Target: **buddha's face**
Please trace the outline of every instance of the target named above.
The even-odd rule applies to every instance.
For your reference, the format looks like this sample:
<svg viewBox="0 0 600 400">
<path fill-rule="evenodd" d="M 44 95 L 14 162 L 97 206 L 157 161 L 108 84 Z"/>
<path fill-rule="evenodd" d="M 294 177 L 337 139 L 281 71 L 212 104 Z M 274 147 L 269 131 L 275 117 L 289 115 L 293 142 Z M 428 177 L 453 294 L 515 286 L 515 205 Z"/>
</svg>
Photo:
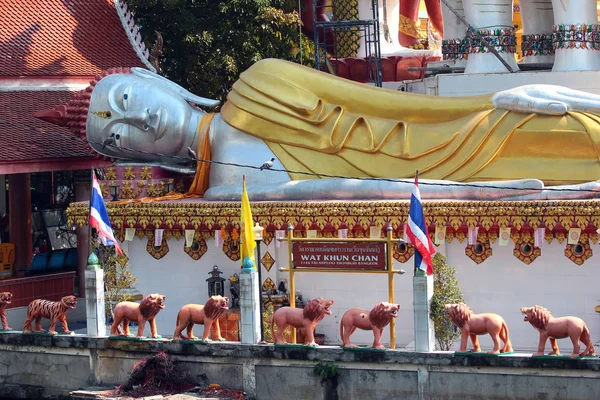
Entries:
<svg viewBox="0 0 600 400">
<path fill-rule="evenodd" d="M 193 114 L 200 113 L 187 103 L 187 101 L 167 87 L 132 74 L 114 74 L 101 79 L 93 90 L 87 119 L 86 134 L 91 147 L 98 152 L 110 157 L 144 161 L 164 161 L 176 163 L 182 161 L 143 152 L 173 155 L 184 154 L 190 143 L 190 135 L 194 134 L 195 128 L 188 132 Z"/>
</svg>

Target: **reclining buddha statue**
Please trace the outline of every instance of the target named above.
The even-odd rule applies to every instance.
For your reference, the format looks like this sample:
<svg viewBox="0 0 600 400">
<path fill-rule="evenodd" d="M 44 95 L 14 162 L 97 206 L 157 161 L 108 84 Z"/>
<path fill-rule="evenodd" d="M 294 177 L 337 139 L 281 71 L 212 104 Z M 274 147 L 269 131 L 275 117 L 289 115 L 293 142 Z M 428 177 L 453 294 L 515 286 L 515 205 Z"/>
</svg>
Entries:
<svg viewBox="0 0 600 400">
<path fill-rule="evenodd" d="M 70 127 L 73 132 L 84 137 L 93 150 L 106 157 L 159 165 L 182 172 L 189 168 L 192 152 L 199 159 L 190 193 L 204 196 L 208 200 L 240 200 L 242 175 L 247 175 L 249 196 L 252 200 L 397 199 L 410 193 L 411 179 L 417 169 L 424 185 L 421 190 L 423 198 L 467 199 L 536 198 L 594 198 L 600 175 L 600 96 L 552 85 L 531 85 L 477 97 L 437 97 L 387 90 L 353 82 L 282 60 L 266 59 L 256 63 L 239 76 L 219 114 L 205 113 L 196 106 L 215 107 L 218 101 L 195 96 L 169 80 L 143 69 L 122 69 L 99 77 L 68 103 L 34 114 L 40 118 Z M 275 159 L 272 169 L 259 170 L 265 160 Z M 546 190 L 546 185 L 557 185 L 568 190 Z M 570 191 L 574 188 L 590 190 Z"/>
</svg>

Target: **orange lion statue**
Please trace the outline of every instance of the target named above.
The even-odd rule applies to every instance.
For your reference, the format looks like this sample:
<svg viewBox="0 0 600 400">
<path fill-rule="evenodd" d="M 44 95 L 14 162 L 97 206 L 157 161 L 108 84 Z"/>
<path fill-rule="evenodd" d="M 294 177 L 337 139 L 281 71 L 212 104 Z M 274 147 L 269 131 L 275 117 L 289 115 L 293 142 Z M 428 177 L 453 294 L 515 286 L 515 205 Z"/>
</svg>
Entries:
<svg viewBox="0 0 600 400">
<path fill-rule="evenodd" d="M 463 303 L 459 304 L 446 304 L 445 308 L 449 315 L 449 317 L 457 327 L 461 329 L 461 340 L 459 352 L 466 352 L 467 343 L 470 336 L 473 346 L 472 352 L 480 352 L 481 350 L 478 339 L 478 335 L 490 334 L 494 344 L 493 350 L 489 351 L 488 354 L 508 353 L 513 351 L 512 345 L 509 338 L 509 334 L 506 322 L 500 315 L 492 313 L 474 314 L 471 307 Z M 505 344 L 501 349 L 500 345 L 500 339 Z"/>
<path fill-rule="evenodd" d="M 142 339 L 146 322 L 148 321 L 150 324 L 152 338 L 161 338 L 157 333 L 155 318 L 159 311 L 165 308 L 165 304 L 166 296 L 156 293 L 144 297 L 140 304 L 134 302 L 126 301 L 118 303 L 114 310 L 114 321 L 111 327 L 110 336 L 131 336 L 129 329 L 129 321 L 136 321 L 138 324 L 138 330 L 137 337 Z M 123 333 L 119 334 L 119 325 L 123 323 Z"/>
<path fill-rule="evenodd" d="M 350 336 L 354 333 L 357 328 L 363 330 L 372 330 L 374 335 L 373 348 L 380 349 L 385 349 L 381 342 L 381 338 L 383 333 L 383 329 L 391 322 L 393 318 L 396 318 L 400 309 L 400 305 L 386 302 L 379 302 L 370 312 L 366 309 L 354 308 L 350 309 L 344 313 L 340 323 L 340 334 L 343 343 L 343 347 L 348 347 L 353 348 L 358 347 L 350 343 Z"/>
<path fill-rule="evenodd" d="M 219 318 L 228 307 L 227 304 L 229 300 L 227 297 L 217 296 L 213 296 L 208 299 L 205 305 L 195 304 L 188 304 L 183 306 L 178 313 L 176 323 L 176 328 L 173 336 L 173 340 L 178 340 L 182 339 L 191 340 L 198 339 L 193 334 L 193 328 L 194 324 L 204 324 L 204 332 L 202 337 L 202 341 L 211 341 L 211 330 L 214 328 L 216 334 L 217 340 L 223 341 L 225 340 L 221 335 Z M 184 329 L 187 329 L 187 337 L 181 334 Z"/>
<path fill-rule="evenodd" d="M 10 292 L 1 292 L 0 295 L 0 317 L 2 325 L 2 329 L 5 330 L 11 330 L 13 329 L 8 326 L 8 324 L 6 316 L 6 306 L 12 303 L 12 293 Z"/>
<path fill-rule="evenodd" d="M 46 318 L 51 320 L 48 332 L 53 335 L 57 334 L 55 329 L 58 322 L 60 322 L 64 333 L 68 334 L 73 333 L 68 329 L 68 325 L 66 319 L 66 314 L 68 310 L 76 308 L 77 302 L 77 298 L 72 295 L 63 297 L 60 301 L 53 301 L 38 299 L 32 301 L 28 306 L 27 317 L 24 324 L 23 333 L 38 332 L 44 332 L 41 326 L 41 319 Z M 35 327 L 32 327 L 32 324 L 35 319 Z"/>
<path fill-rule="evenodd" d="M 556 339 L 570 338 L 573 344 L 573 353 L 568 357 L 573 358 L 587 356 L 595 356 L 595 350 L 590 335 L 589 329 L 583 320 L 577 317 L 571 316 L 555 318 L 550 311 L 540 305 L 536 305 L 532 307 L 520 307 L 521 312 L 524 316 L 524 321 L 529 322 L 535 329 L 539 331 L 540 336 L 538 350 L 533 356 L 540 356 L 544 355 L 546 341 L 550 339 L 552 350 L 551 355 L 558 355 L 560 354 Z M 581 354 L 580 352 L 580 341 L 587 347 Z"/>
<path fill-rule="evenodd" d="M 317 324 L 327 315 L 331 315 L 329 308 L 333 305 L 334 301 L 321 298 L 317 298 L 309 301 L 303 309 L 288 307 L 282 307 L 275 311 L 272 318 L 270 326 L 274 338 L 275 344 L 285 344 L 283 337 L 284 330 L 289 325 L 297 329 L 303 328 L 305 333 L 305 345 L 317 347 L 314 337 L 314 331 Z M 274 331 L 274 324 L 277 328 L 277 332 Z"/>
</svg>

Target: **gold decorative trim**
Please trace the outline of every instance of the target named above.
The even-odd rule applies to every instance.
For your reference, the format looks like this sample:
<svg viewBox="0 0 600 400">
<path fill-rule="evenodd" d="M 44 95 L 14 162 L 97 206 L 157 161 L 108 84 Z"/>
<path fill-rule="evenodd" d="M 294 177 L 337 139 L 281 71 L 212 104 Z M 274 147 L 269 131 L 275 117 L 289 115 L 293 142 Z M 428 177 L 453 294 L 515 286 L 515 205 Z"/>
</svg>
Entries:
<svg viewBox="0 0 600 400">
<path fill-rule="evenodd" d="M 405 247 L 404 251 L 400 251 L 399 246 L 394 246 L 393 255 L 394 259 L 402 263 L 406 263 L 414 254 L 415 250 L 413 245 L 409 243 L 405 243 Z"/>
<path fill-rule="evenodd" d="M 192 244 L 190 247 L 186 247 L 184 242 L 184 252 L 190 256 L 194 260 L 198 260 L 208 251 L 208 247 L 204 236 L 201 232 L 195 231 Z M 181 231 L 176 231 L 179 232 L 181 235 Z"/>
<path fill-rule="evenodd" d="M 262 291 L 267 292 L 269 292 L 277 290 L 276 286 L 273 280 L 269 277 L 267 277 L 267 278 L 262 285 Z"/>
<path fill-rule="evenodd" d="M 432 201 L 423 203 L 430 231 L 434 231 L 436 226 L 447 226 L 446 242 L 456 239 L 464 243 L 468 226 L 480 226 L 480 232 L 487 230 L 489 240 L 493 242 L 497 237 L 497 230 L 502 227 L 510 227 L 514 233 L 528 232 L 538 227 L 546 227 L 545 240 L 549 243 L 555 240 L 562 244 L 565 239 L 565 230 L 571 227 L 580 227 L 593 240 L 598 240 L 595 232 L 600 226 L 600 200 L 565 200 L 561 201 Z M 368 237 L 368 228 L 373 225 L 385 232 L 388 225 L 392 227 L 394 237 L 401 238 L 409 210 L 409 202 L 374 201 L 370 202 L 256 202 L 251 205 L 255 220 L 267 228 L 267 234 L 279 229 L 286 229 L 290 223 L 296 228 L 294 235 L 304 236 L 307 229 L 316 229 L 318 237 L 330 237 L 339 229 L 348 229 L 348 238 Z M 124 228 L 136 228 L 144 236 L 144 231 L 159 228 L 168 231 L 191 229 L 202 231 L 212 231 L 224 226 L 228 232 L 234 228 L 239 230 L 240 204 L 231 202 L 207 202 L 202 200 L 193 202 L 161 202 L 118 204 L 106 203 L 113 227 Z M 67 210 L 69 224 L 81 227 L 87 224 L 89 216 L 88 203 L 72 203 Z M 131 196 L 133 189 L 124 185 L 121 194 Z"/>
<path fill-rule="evenodd" d="M 534 239 L 532 235 L 528 232 L 523 232 L 522 234 L 512 235 L 511 236 L 515 244 L 513 251 L 513 255 L 518 259 L 524 263 L 528 265 L 530 264 L 541 255 L 541 248 L 534 246 Z M 530 251 L 525 251 L 528 247 Z"/>
<path fill-rule="evenodd" d="M 419 38 L 418 28 L 420 24 L 420 20 L 415 21 L 401 14 L 400 13 L 399 30 L 408 36 L 415 38 Z"/>
<path fill-rule="evenodd" d="M 222 249 L 229 259 L 233 261 L 240 261 L 240 243 L 239 239 L 234 241 L 231 236 L 227 236 L 223 243 Z"/>
<path fill-rule="evenodd" d="M 169 248 L 167 238 L 163 235 L 160 247 L 154 247 L 154 238 L 155 236 L 154 231 L 150 230 L 145 232 L 147 239 L 148 237 L 146 249 L 151 256 L 157 260 L 161 259 L 169 252 Z"/>
<path fill-rule="evenodd" d="M 480 233 L 478 237 L 477 244 L 471 245 L 467 245 L 465 249 L 465 255 L 471 259 L 477 264 L 481 264 L 483 262 L 488 258 L 492 256 L 492 250 L 487 235 L 484 233 Z M 482 250 L 479 252 L 475 251 L 479 248 Z M 477 246 L 480 245 L 481 247 Z"/>
<path fill-rule="evenodd" d="M 588 235 L 582 232 L 579 243 L 575 245 L 571 244 L 567 244 L 564 253 L 566 257 L 577 265 L 582 266 L 585 261 L 593 256 L 593 251 L 589 243 Z M 581 252 L 579 253 L 576 251 L 579 245 L 581 247 Z"/>
</svg>

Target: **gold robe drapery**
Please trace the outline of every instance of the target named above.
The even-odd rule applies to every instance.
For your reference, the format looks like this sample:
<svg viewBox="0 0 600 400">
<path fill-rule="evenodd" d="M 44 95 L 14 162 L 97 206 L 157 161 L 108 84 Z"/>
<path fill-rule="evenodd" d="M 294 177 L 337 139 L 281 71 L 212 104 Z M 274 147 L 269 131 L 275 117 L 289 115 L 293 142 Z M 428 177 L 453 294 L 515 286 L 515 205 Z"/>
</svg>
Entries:
<svg viewBox="0 0 600 400">
<path fill-rule="evenodd" d="M 255 64 L 241 75 L 233 87 L 221 112 L 224 121 L 243 132 L 263 139 L 286 169 L 293 171 L 359 177 L 409 178 L 418 170 L 422 178 L 462 181 L 488 181 L 530 178 L 542 179 L 546 184 L 578 183 L 600 179 L 600 120 L 597 115 L 573 112 L 563 116 L 549 116 L 508 111 L 494 108 L 491 95 L 457 98 L 429 96 L 387 90 L 353 82 L 282 60 L 266 59 Z M 315 177 L 291 172 L 292 179 L 309 179 Z"/>
</svg>

